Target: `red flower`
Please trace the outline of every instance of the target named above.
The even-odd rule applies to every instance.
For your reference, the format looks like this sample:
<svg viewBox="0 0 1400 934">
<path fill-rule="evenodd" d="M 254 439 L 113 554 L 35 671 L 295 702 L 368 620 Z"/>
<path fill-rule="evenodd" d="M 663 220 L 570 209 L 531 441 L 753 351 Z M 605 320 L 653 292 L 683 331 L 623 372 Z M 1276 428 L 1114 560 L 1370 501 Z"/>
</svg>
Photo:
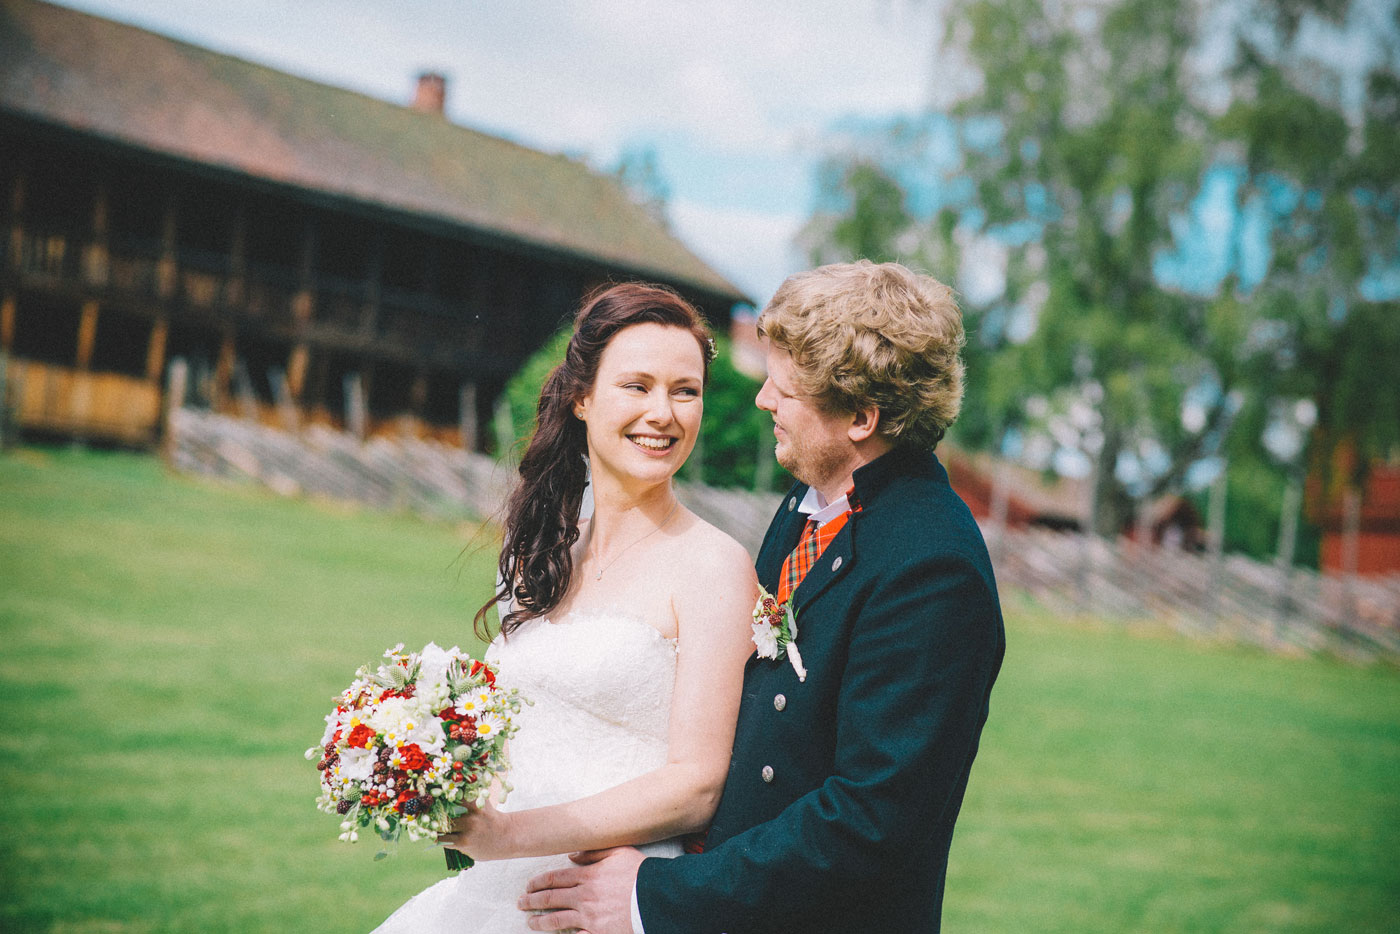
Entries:
<svg viewBox="0 0 1400 934">
<path fill-rule="evenodd" d="M 354 727 L 351 731 L 346 741 L 348 746 L 359 748 L 367 748 L 375 735 L 371 729 L 361 724 Z"/>
<path fill-rule="evenodd" d="M 428 766 L 428 759 L 421 749 L 417 744 L 408 744 L 399 751 L 404 769 L 411 771 L 420 771 Z"/>
<path fill-rule="evenodd" d="M 472 675 L 482 674 L 487 684 L 494 687 L 496 682 L 496 676 L 493 670 L 480 661 L 473 660 L 471 670 Z"/>
</svg>

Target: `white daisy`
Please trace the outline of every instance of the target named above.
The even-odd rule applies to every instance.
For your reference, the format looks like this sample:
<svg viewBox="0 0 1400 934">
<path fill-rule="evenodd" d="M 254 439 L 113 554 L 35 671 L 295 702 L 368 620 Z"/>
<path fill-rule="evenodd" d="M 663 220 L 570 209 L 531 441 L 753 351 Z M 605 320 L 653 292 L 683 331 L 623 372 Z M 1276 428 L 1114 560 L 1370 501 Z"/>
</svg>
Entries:
<svg viewBox="0 0 1400 934">
<path fill-rule="evenodd" d="M 476 722 L 476 729 L 478 737 L 491 739 L 503 731 L 505 724 L 504 718 L 494 713 L 487 712 L 481 715 Z"/>
</svg>

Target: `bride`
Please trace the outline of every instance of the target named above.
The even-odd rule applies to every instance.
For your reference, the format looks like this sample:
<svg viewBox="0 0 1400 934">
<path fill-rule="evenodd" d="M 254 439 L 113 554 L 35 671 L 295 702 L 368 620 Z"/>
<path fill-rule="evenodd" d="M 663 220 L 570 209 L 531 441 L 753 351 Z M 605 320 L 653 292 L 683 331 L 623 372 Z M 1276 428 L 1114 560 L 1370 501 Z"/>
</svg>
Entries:
<svg viewBox="0 0 1400 934">
<path fill-rule="evenodd" d="M 570 864 L 564 853 L 638 844 L 650 855 L 674 856 L 682 851 L 677 837 L 705 829 L 719 801 L 728 766 L 746 658 L 753 652 L 750 623 L 758 585 L 744 548 L 679 504 L 671 482 L 698 438 L 712 341 L 696 310 L 669 289 L 624 283 L 598 294 L 579 311 L 565 359 L 540 392 L 537 430 L 520 464 L 521 482 L 510 499 L 499 571 L 506 585 L 475 616 L 479 628 L 493 604 L 501 609 L 500 633 L 486 654 L 499 667 L 499 680 L 530 698 L 510 747 L 509 798 L 465 814 L 442 843 L 472 855 L 477 866 L 433 885 L 396 911 L 375 934 L 511 934 L 528 931 L 527 916 L 515 907 L 529 877 Z M 594 506 L 592 519 L 578 521 L 586 485 L 591 482 Z"/>
</svg>

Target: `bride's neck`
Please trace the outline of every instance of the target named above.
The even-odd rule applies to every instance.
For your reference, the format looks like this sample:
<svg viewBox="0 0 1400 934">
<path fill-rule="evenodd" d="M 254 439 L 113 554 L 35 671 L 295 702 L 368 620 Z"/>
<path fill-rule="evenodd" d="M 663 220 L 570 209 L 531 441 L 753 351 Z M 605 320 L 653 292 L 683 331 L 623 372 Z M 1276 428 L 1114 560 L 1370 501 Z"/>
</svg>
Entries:
<svg viewBox="0 0 1400 934">
<path fill-rule="evenodd" d="M 672 512 L 677 503 L 670 481 L 640 490 L 624 490 L 606 482 L 600 483 L 594 490 L 594 511 L 590 526 L 591 547 L 595 553 L 604 553 L 615 541 L 631 539 L 640 531 L 647 531 L 660 525 Z"/>
</svg>

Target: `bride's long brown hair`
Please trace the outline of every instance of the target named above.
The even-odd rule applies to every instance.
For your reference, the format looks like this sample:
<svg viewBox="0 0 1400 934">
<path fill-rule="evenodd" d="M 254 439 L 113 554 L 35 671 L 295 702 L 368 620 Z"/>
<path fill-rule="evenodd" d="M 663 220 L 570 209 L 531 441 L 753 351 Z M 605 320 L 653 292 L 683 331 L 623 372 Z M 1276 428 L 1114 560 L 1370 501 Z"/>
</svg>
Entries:
<svg viewBox="0 0 1400 934">
<path fill-rule="evenodd" d="M 474 628 L 484 638 L 488 637 L 487 612 L 504 599 L 514 604 L 499 627 L 507 636 L 522 623 L 552 611 L 569 591 L 573 570 L 572 547 L 579 537 L 578 520 L 587 478 L 586 424 L 574 415 L 574 405 L 592 390 L 602 352 L 617 333 L 633 324 L 654 323 L 688 329 L 700 346 L 706 383 L 713 350 L 709 329 L 695 308 L 668 287 L 626 282 L 590 294 L 574 319 L 574 331 L 562 363 L 552 371 L 545 382 L 538 401 L 536 428 L 519 465 L 520 481 L 508 501 L 503 545 L 498 565 L 500 588 L 474 615 Z"/>
</svg>

